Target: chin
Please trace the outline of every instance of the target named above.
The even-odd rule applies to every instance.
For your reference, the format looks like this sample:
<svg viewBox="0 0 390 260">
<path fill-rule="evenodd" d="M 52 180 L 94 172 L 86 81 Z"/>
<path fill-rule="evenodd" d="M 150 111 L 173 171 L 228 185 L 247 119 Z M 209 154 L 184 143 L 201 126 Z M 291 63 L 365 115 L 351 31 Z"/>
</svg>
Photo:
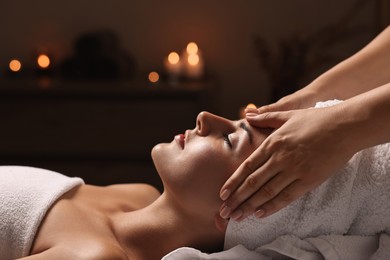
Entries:
<svg viewBox="0 0 390 260">
<path fill-rule="evenodd" d="M 154 162 L 157 153 L 158 153 L 161 148 L 162 144 L 161 143 L 156 145 L 152 148 L 151 152 L 151 156 Z"/>
<path fill-rule="evenodd" d="M 164 151 L 164 144 L 162 143 L 156 145 L 152 148 L 151 153 L 152 160 L 156 169 L 159 174 L 161 169 L 162 164 L 158 162 L 160 162 L 164 159 L 161 158 Z"/>
<path fill-rule="evenodd" d="M 151 155 L 152 159 L 157 172 L 159 175 L 163 183 L 164 187 L 165 187 L 167 181 L 170 182 L 172 181 L 168 180 L 173 178 L 173 176 L 170 176 L 172 172 L 176 172 L 172 168 L 172 160 L 175 158 L 172 158 L 171 143 L 161 143 L 156 145 L 152 148 Z"/>
</svg>

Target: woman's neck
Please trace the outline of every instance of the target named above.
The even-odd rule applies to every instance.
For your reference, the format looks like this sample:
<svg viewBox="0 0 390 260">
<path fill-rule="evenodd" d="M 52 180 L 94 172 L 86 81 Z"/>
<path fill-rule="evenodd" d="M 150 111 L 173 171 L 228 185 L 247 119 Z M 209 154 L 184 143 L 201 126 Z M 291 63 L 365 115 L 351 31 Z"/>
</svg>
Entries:
<svg viewBox="0 0 390 260">
<path fill-rule="evenodd" d="M 202 215 L 202 214 L 195 215 L 179 206 L 174 203 L 166 194 L 162 194 L 157 200 L 150 205 L 142 209 L 123 214 L 113 221 L 114 230 L 122 246 L 131 259 L 160 259 L 166 254 L 180 247 L 184 246 L 197 248 L 203 251 L 209 252 L 222 250 L 224 234 L 216 229 L 213 219 Z"/>
</svg>

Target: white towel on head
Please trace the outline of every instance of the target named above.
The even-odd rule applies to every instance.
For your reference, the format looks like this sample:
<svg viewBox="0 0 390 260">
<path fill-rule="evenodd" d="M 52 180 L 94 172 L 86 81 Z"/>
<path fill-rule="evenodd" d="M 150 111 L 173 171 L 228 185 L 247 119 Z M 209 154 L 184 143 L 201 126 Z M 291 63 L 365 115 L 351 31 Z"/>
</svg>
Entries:
<svg viewBox="0 0 390 260">
<path fill-rule="evenodd" d="M 15 166 L 0 166 L 0 259 L 5 260 L 18 258 L 26 256 L 30 253 L 32 243 L 39 226 L 47 211 L 56 200 L 65 193 L 75 187 L 84 183 L 80 178 L 70 178 L 55 172 L 47 170 L 29 167 Z"/>
</svg>

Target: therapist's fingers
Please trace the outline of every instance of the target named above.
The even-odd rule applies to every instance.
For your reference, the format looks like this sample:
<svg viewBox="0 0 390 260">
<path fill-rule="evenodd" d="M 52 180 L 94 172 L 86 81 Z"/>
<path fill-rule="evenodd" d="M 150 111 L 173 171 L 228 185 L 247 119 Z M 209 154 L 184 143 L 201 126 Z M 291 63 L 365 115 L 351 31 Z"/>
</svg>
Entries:
<svg viewBox="0 0 390 260">
<path fill-rule="evenodd" d="M 273 112 L 278 111 L 285 111 L 295 109 L 297 107 L 294 101 L 295 100 L 290 100 L 285 97 L 275 103 L 273 103 L 259 107 L 258 109 L 259 113 Z"/>
<path fill-rule="evenodd" d="M 252 113 L 250 112 L 246 113 L 246 118 L 249 124 L 255 127 L 266 128 L 271 128 L 275 129 L 279 128 L 291 118 L 292 112 L 290 111 L 286 111 L 288 112 L 272 112 L 260 114 Z"/>
<path fill-rule="evenodd" d="M 259 113 L 282 111 L 301 109 L 311 107 L 314 105 L 316 98 L 316 93 L 307 90 L 301 89 L 296 92 L 289 95 L 283 97 L 277 101 L 277 102 L 262 106 L 258 108 Z"/>
<path fill-rule="evenodd" d="M 270 162 L 270 159 L 260 167 L 256 169 L 245 178 L 240 184 L 238 188 L 234 189 L 230 196 L 225 200 L 221 207 L 220 212 L 221 216 L 225 218 L 230 217 L 232 212 L 238 207 L 255 193 L 267 182 L 271 179 L 278 173 L 279 169 L 273 166 Z M 241 167 L 245 170 L 245 161 Z M 236 172 L 240 176 L 240 168 Z"/>
<path fill-rule="evenodd" d="M 269 112 L 285 110 L 283 107 L 276 103 L 272 103 L 272 104 L 265 105 L 258 108 L 258 112 L 260 113 L 264 113 Z"/>
<path fill-rule="evenodd" d="M 250 215 L 256 212 L 260 215 L 261 210 L 265 210 L 262 206 L 264 204 L 274 200 L 281 195 L 281 201 L 286 204 L 291 203 L 294 199 L 296 197 L 285 189 L 290 185 L 296 181 L 295 177 L 287 174 L 278 173 L 270 180 L 262 186 L 248 199 L 238 207 L 235 211 L 230 214 L 232 218 L 239 221 L 244 219 Z M 273 205 L 269 204 L 267 210 Z"/>
<path fill-rule="evenodd" d="M 244 113 L 246 114 L 248 113 L 259 114 L 259 112 L 258 108 L 248 107 L 246 109 L 245 107 Z"/>
<path fill-rule="evenodd" d="M 268 154 L 261 150 L 261 145 L 258 149 L 253 152 L 238 168 L 230 177 L 225 183 L 222 187 L 220 191 L 220 199 L 224 200 L 228 199 L 233 192 L 246 180 L 248 176 L 258 169 L 258 167 L 265 163 L 269 158 Z M 253 181 L 249 181 L 248 185 L 249 187 Z"/>
</svg>

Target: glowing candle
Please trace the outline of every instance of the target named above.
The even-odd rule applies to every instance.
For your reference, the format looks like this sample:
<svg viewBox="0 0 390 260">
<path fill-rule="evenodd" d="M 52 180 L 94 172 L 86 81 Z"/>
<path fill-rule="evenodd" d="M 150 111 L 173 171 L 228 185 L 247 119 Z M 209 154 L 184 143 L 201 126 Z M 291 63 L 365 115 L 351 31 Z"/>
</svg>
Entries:
<svg viewBox="0 0 390 260">
<path fill-rule="evenodd" d="M 174 52 L 172 52 L 168 55 L 168 59 L 169 63 L 174 65 L 178 64 L 180 60 L 180 55 L 179 57 L 178 53 Z"/>
<path fill-rule="evenodd" d="M 165 68 L 167 72 L 171 78 L 177 78 L 180 76 L 181 72 L 181 60 L 179 54 L 175 52 L 171 52 L 168 56 L 164 63 L 165 67 Z"/>
<path fill-rule="evenodd" d="M 199 64 L 200 60 L 200 58 L 198 54 L 190 54 L 188 57 L 188 61 L 189 65 L 196 66 Z"/>
<path fill-rule="evenodd" d="M 14 59 L 10 61 L 9 65 L 9 69 L 13 72 L 15 72 L 15 73 L 20 71 L 22 67 L 22 65 L 20 61 L 16 59 Z"/>
<path fill-rule="evenodd" d="M 189 42 L 186 48 L 185 56 L 186 60 L 185 67 L 186 76 L 191 79 L 198 79 L 202 78 L 204 71 L 204 67 L 202 55 L 196 43 L 192 42 Z"/>
<path fill-rule="evenodd" d="M 188 54 L 197 54 L 199 49 L 196 43 L 195 42 L 192 42 L 188 43 L 188 44 L 186 48 Z"/>
<path fill-rule="evenodd" d="M 159 80 L 159 74 L 157 72 L 153 71 L 149 73 L 148 78 L 151 83 L 157 83 Z"/>
<path fill-rule="evenodd" d="M 39 55 L 37 59 L 37 63 L 39 67 L 39 68 L 43 69 L 47 69 L 50 65 L 50 59 L 47 55 L 43 54 Z"/>
</svg>

